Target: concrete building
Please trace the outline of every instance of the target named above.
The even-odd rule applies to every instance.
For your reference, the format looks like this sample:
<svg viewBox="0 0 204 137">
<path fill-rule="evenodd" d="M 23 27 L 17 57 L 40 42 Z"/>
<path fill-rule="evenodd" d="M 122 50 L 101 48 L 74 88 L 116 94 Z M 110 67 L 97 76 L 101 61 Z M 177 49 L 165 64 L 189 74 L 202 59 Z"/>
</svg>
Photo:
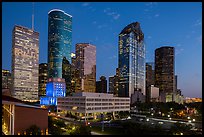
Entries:
<svg viewBox="0 0 204 137">
<path fill-rule="evenodd" d="M 38 86 L 39 56 L 39 33 L 31 29 L 22 26 L 16 25 L 15 25 L 13 29 L 12 36 L 12 83 L 12 96 L 18 99 L 31 102 L 38 101 Z"/>
<path fill-rule="evenodd" d="M 6 96 L 2 96 L 2 132 L 6 135 L 25 135 L 27 134 L 26 131 L 30 126 L 35 125 L 40 128 L 41 135 L 48 135 L 48 110 L 37 106 L 28 105 L 26 104 L 22 101 L 12 97 Z"/>
<path fill-rule="evenodd" d="M 99 115 L 106 112 L 130 111 L 130 98 L 128 97 L 114 97 L 113 94 L 99 93 L 81 92 L 77 92 L 71 97 L 59 97 L 57 101 L 57 108 L 58 112 L 67 113 L 67 111 L 73 112 L 74 113 L 80 117 L 87 115 L 85 114 L 90 114 L 94 116 Z"/>
<path fill-rule="evenodd" d="M 150 87 L 151 91 L 151 97 L 150 95 L 151 100 L 149 101 L 154 102 L 160 102 L 159 93 L 159 88 L 155 87 L 153 86 L 155 85 L 151 85 L 151 89 Z"/>
<path fill-rule="evenodd" d="M 2 69 L 2 89 L 7 89 L 11 90 L 12 83 L 12 79 L 11 74 L 9 71 L 10 70 L 6 70 Z"/>
</svg>

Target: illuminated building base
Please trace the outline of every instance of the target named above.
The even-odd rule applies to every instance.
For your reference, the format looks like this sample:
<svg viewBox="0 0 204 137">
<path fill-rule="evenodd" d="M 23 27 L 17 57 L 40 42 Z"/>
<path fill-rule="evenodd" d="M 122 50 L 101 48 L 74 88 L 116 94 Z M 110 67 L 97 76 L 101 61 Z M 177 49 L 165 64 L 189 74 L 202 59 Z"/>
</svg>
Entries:
<svg viewBox="0 0 204 137">
<path fill-rule="evenodd" d="M 46 97 L 41 97 L 40 100 L 40 105 L 47 105 L 45 106 L 50 105 L 57 105 L 57 98 L 55 97 L 50 97 L 44 96 Z"/>
<path fill-rule="evenodd" d="M 46 96 L 40 98 L 40 104 L 43 105 L 57 105 L 57 97 L 65 97 L 66 95 L 66 87 L 65 80 L 61 78 L 50 78 L 49 80 L 48 78 L 48 83 L 46 85 Z"/>
</svg>

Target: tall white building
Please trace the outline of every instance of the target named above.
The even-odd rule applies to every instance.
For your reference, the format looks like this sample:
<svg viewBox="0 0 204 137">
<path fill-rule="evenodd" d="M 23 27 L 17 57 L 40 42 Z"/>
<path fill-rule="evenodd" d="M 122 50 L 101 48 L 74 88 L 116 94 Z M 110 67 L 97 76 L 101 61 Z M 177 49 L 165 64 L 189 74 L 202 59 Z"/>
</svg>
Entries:
<svg viewBox="0 0 204 137">
<path fill-rule="evenodd" d="M 12 96 L 13 96 L 18 99 L 25 101 L 37 101 L 38 99 L 38 83 L 39 53 L 39 33 L 34 31 L 34 30 L 21 26 L 15 25 L 12 34 L 12 80 L 13 84 L 12 91 Z"/>
</svg>

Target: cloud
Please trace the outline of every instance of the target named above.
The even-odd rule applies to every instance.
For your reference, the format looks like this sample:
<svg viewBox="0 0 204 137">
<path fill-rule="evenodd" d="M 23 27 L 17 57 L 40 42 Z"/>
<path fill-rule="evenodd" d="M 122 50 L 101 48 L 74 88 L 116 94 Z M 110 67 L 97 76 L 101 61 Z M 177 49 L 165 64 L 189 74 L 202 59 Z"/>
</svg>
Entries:
<svg viewBox="0 0 204 137">
<path fill-rule="evenodd" d="M 159 17 L 159 14 L 155 14 L 154 18 L 155 17 Z"/>
<path fill-rule="evenodd" d="M 110 16 L 115 20 L 119 19 L 120 15 L 121 14 L 117 14 L 119 13 L 113 11 L 109 8 L 104 9 L 103 11 L 106 15 Z"/>
<path fill-rule="evenodd" d="M 94 21 L 93 20 L 92 24 L 96 24 L 98 22 Z"/>
<path fill-rule="evenodd" d="M 181 54 L 184 50 L 183 48 L 175 48 L 175 55 Z"/>
<path fill-rule="evenodd" d="M 102 24 L 100 25 L 98 25 L 97 28 L 100 29 L 106 27 L 108 25 Z"/>
<path fill-rule="evenodd" d="M 81 5 L 84 7 L 86 7 L 90 5 L 90 3 L 86 2 L 85 2 Z"/>
<path fill-rule="evenodd" d="M 202 25 L 202 21 L 203 20 L 200 19 L 196 20 L 196 21 L 193 26 L 201 26 Z"/>
<path fill-rule="evenodd" d="M 151 36 L 146 37 L 149 39 L 150 39 L 153 37 Z"/>
<path fill-rule="evenodd" d="M 176 47 L 181 47 L 181 44 L 177 44 Z"/>
</svg>

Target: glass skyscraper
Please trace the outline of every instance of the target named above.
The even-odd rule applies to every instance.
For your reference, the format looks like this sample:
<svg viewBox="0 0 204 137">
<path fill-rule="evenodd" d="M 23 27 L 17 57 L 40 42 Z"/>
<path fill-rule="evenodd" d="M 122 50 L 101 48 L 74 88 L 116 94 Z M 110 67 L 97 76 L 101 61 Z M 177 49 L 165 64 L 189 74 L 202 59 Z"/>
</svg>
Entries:
<svg viewBox="0 0 204 137">
<path fill-rule="evenodd" d="M 159 91 L 160 97 L 162 102 L 170 102 L 175 100 L 173 98 L 174 94 L 173 94 L 175 91 L 175 78 L 174 80 L 175 74 L 175 65 L 174 60 L 175 55 L 174 52 L 174 47 L 166 46 L 158 48 L 155 51 L 155 86 L 158 87 L 159 87 Z"/>
<path fill-rule="evenodd" d="M 49 11 L 48 16 L 48 78 L 62 78 L 62 70 L 63 72 L 62 66 L 63 62 L 63 58 L 66 58 L 69 62 L 71 65 L 71 54 L 72 34 L 72 16 L 68 14 L 61 10 L 57 9 L 52 9 L 54 10 Z"/>
<path fill-rule="evenodd" d="M 37 101 L 38 99 L 38 82 L 39 54 L 39 33 L 34 31 L 31 29 L 21 26 L 16 25 L 13 30 L 12 43 L 12 83 L 13 81 L 12 96 L 13 96 L 18 99 L 25 101 Z"/>
<path fill-rule="evenodd" d="M 120 96 L 131 97 L 134 92 L 137 91 L 142 92 L 144 96 L 145 94 L 145 52 L 144 39 L 144 35 L 142 31 L 138 22 L 135 22 L 130 24 L 123 29 L 119 35 L 119 70 L 120 74 L 119 79 L 119 88 L 118 95 Z M 137 99 L 131 99 L 132 101 Z"/>
</svg>

